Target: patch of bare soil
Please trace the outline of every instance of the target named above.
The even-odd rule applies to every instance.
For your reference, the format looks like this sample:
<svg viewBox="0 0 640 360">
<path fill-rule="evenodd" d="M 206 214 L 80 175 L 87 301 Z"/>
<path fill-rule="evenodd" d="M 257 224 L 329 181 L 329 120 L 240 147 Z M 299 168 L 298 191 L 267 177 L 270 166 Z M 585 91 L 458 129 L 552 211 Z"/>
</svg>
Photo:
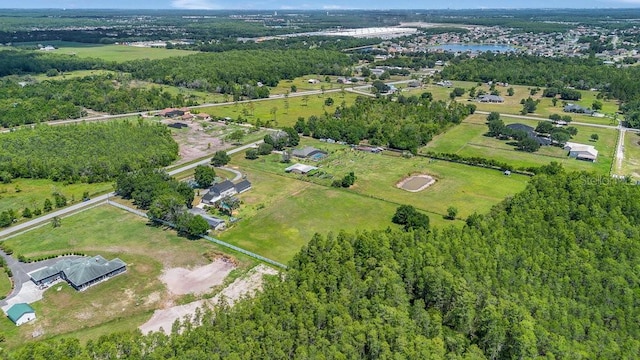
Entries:
<svg viewBox="0 0 640 360">
<path fill-rule="evenodd" d="M 233 144 L 225 142 L 222 138 L 222 132 L 214 132 L 210 134 L 206 132 L 201 123 L 197 121 L 176 119 L 166 119 L 161 122 L 167 125 L 182 123 L 187 127 L 173 133 L 174 139 L 179 145 L 179 151 L 180 159 L 176 164 L 184 163 L 207 156 L 219 150 L 230 148 Z M 221 124 L 219 126 L 226 126 Z"/>
<path fill-rule="evenodd" d="M 168 290 L 173 294 L 178 295 L 193 294 L 197 295 L 205 293 L 213 286 L 221 285 L 226 277 L 235 267 L 233 263 L 225 260 L 223 257 L 215 260 L 210 264 L 192 269 L 178 268 L 173 268 L 163 271 L 160 280 L 167 285 Z"/>
<path fill-rule="evenodd" d="M 416 175 L 408 177 L 402 180 L 396 184 L 397 187 L 406 191 L 413 192 L 418 192 L 423 190 L 434 184 L 436 181 L 433 177 L 429 175 L 422 174 L 420 175 Z"/>
<path fill-rule="evenodd" d="M 213 308 L 223 300 L 228 304 L 232 305 L 238 300 L 247 296 L 252 296 L 258 291 L 262 290 L 262 279 L 265 274 L 274 275 L 278 273 L 275 269 L 269 267 L 261 264 L 249 271 L 246 276 L 237 279 L 232 283 L 226 287 L 212 299 L 196 301 L 185 305 L 175 306 L 160 310 L 156 310 L 149 321 L 139 327 L 143 334 L 156 331 L 163 331 L 168 334 L 171 330 L 172 324 L 177 320 L 181 320 L 194 314 L 198 308 L 205 307 Z"/>
</svg>

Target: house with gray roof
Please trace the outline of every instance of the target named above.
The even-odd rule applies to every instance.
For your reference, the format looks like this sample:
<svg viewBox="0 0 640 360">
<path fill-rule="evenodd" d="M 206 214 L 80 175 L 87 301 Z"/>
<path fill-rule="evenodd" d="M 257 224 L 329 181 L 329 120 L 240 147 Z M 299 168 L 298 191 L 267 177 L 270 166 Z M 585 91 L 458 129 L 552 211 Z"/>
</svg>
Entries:
<svg viewBox="0 0 640 360">
<path fill-rule="evenodd" d="M 17 303 L 12 306 L 7 310 L 6 314 L 8 318 L 18 326 L 30 321 L 36 319 L 35 310 L 29 305 L 25 303 Z"/>
<path fill-rule="evenodd" d="M 484 94 L 486 95 L 482 95 L 477 98 L 479 102 L 486 103 L 503 103 L 505 99 L 500 96 L 488 94 Z"/>
<path fill-rule="evenodd" d="M 577 104 L 567 104 L 563 109 L 564 112 L 575 113 L 580 113 L 590 115 L 592 115 L 595 111 Z"/>
<path fill-rule="evenodd" d="M 93 257 L 86 257 L 74 259 L 64 259 L 51 266 L 40 269 L 30 273 L 31 280 L 37 285 L 44 285 L 60 279 L 64 280 L 75 289 L 80 291 L 99 282 L 110 278 L 126 271 L 126 263 L 117 258 L 108 261 L 103 257 L 98 255 Z"/>
<path fill-rule="evenodd" d="M 251 189 L 252 185 L 246 178 L 236 184 L 228 180 L 218 183 L 212 186 L 208 191 L 202 198 L 201 202 L 209 205 L 213 205 L 223 198 L 237 194 L 245 192 Z"/>
<path fill-rule="evenodd" d="M 188 210 L 191 214 L 201 216 L 209 225 L 212 229 L 217 230 L 224 230 L 226 227 L 226 220 L 218 218 L 209 214 L 205 210 L 195 207 Z"/>
<path fill-rule="evenodd" d="M 292 153 L 292 155 L 299 158 L 308 159 L 318 160 L 326 156 L 327 152 L 318 149 L 310 146 L 305 146 L 304 148 L 300 149 L 294 149 Z"/>
</svg>

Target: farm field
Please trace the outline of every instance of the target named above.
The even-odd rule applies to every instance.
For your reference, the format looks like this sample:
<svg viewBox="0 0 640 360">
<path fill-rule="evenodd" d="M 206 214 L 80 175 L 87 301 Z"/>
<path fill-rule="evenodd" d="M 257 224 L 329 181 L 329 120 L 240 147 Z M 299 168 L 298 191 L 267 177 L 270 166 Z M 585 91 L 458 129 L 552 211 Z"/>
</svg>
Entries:
<svg viewBox="0 0 640 360">
<path fill-rule="evenodd" d="M 103 205 L 63 219 L 61 227 L 53 229 L 48 225 L 4 241 L 14 252 L 15 256 L 22 255 L 29 257 L 66 253 L 73 251 L 94 255 L 101 255 L 108 259 L 119 257 L 128 264 L 127 272 L 79 293 L 64 283 L 57 284 L 46 291 L 42 300 L 32 304 L 38 315 L 38 320 L 32 324 L 17 327 L 7 318 L 0 319 L 0 332 L 7 335 L 6 346 L 11 347 L 33 340 L 32 333 L 37 330 L 44 332 L 37 340 L 64 334 L 72 334 L 84 342 L 91 338 L 118 330 L 133 330 L 150 317 L 152 311 L 167 302 L 180 301 L 180 299 L 167 293 L 165 286 L 158 278 L 163 268 L 183 267 L 188 268 L 209 263 L 212 258 L 220 254 L 220 248 L 206 241 L 192 241 L 177 236 L 175 231 L 147 225 L 146 220 L 108 205 Z M 256 263 L 238 254 L 237 259 L 238 269 L 246 269 Z"/>
<path fill-rule="evenodd" d="M 267 251 L 271 245 L 267 241 L 268 237 L 261 229 L 275 221 L 279 227 L 284 223 L 290 223 L 292 238 L 299 237 L 298 233 L 306 231 L 310 233 L 317 231 L 324 232 L 328 229 L 338 229 L 342 226 L 366 228 L 373 226 L 389 226 L 391 217 L 400 204 L 410 204 L 430 215 L 432 225 L 439 226 L 458 223 L 442 219 L 450 205 L 459 209 L 459 219 L 463 219 L 474 212 L 485 212 L 505 198 L 524 189 L 528 180 L 526 176 L 515 175 L 508 177 L 498 171 L 417 157 L 410 159 L 393 156 L 356 152 L 345 146 L 321 143 L 315 140 L 304 139 L 301 145 L 312 145 L 329 152 L 329 156 L 317 163 L 305 161 L 338 180 L 352 170 L 357 177 L 355 185 L 348 189 L 337 189 L 329 187 L 332 180 L 285 173 L 284 169 L 289 165 L 280 162 L 280 155 L 274 154 L 247 161 L 242 153 L 233 155 L 231 164 L 248 173 L 248 177 L 255 185 L 253 190 L 242 195 L 246 197 L 264 196 L 262 200 L 255 198 L 245 199 L 245 203 L 262 208 L 251 213 L 245 213 L 251 223 L 255 222 L 256 229 L 239 230 L 233 229 L 221 234 L 222 238 L 231 241 L 235 238 L 265 237 L 260 239 Z M 410 174 L 428 174 L 437 179 L 435 184 L 417 194 L 397 189 L 396 184 Z M 361 214 L 377 208 L 358 225 L 358 218 L 345 220 L 344 215 L 334 219 L 330 214 Z M 288 220 L 289 208 L 300 205 L 298 212 Z M 262 190 L 258 188 L 265 179 L 274 183 Z M 269 199 L 283 199 L 272 210 Z M 296 222 L 298 218 L 308 219 L 302 225 Z M 248 225 L 241 222 L 236 226 L 243 229 Z M 234 232 L 243 232 L 242 236 L 234 235 Z M 241 246 L 251 246 L 250 240 Z M 266 222 L 263 217 L 273 217 Z M 280 237 L 288 233 L 280 231 Z M 305 243 L 309 238 L 302 237 Z M 258 176 L 255 182 L 252 176 Z M 388 213 L 381 217 L 380 213 Z"/>
<path fill-rule="evenodd" d="M 52 50 L 51 53 L 73 55 L 84 58 L 99 58 L 106 61 L 123 62 L 132 60 L 147 59 L 151 60 L 179 56 L 183 56 L 195 53 L 195 51 L 191 51 L 159 48 L 146 48 L 123 45 L 108 45 L 90 44 L 59 41 L 48 41 L 42 44 L 56 47 L 56 50 Z M 13 45 L 18 48 L 27 45 L 36 45 L 39 43 L 17 43 Z"/>
<path fill-rule="evenodd" d="M 478 156 L 493 159 L 520 167 L 533 167 L 547 164 L 552 161 L 560 162 L 567 170 L 578 170 L 593 171 L 603 175 L 609 174 L 614 154 L 617 132 L 612 129 L 590 127 L 577 125 L 572 125 L 578 128 L 578 133 L 571 141 L 580 143 L 593 144 L 599 152 L 598 160 L 594 163 L 575 160 L 567 157 L 566 151 L 557 147 L 542 147 L 539 151 L 532 153 L 518 151 L 508 142 L 484 136 L 488 130 L 485 115 L 476 114 L 467 118 L 459 125 L 436 137 L 422 150 L 446 153 L 453 153 L 465 156 Z M 503 116 L 502 118 L 505 124 L 520 123 L 534 127 L 538 125 L 536 121 L 513 118 Z M 594 143 L 589 140 L 592 133 L 598 134 L 599 140 Z"/>
<path fill-rule="evenodd" d="M 626 175 L 630 175 L 634 178 L 640 180 L 640 134 L 631 132 L 626 132 L 625 136 L 624 147 L 624 159 L 622 163 L 622 168 L 621 174 Z"/>
<path fill-rule="evenodd" d="M 10 184 L 0 184 L 0 212 L 12 209 L 20 214 L 26 206 L 32 210 L 36 208 L 42 209 L 44 201 L 47 197 L 53 202 L 53 192 L 59 192 L 67 197 L 68 202 L 74 202 L 81 201 L 84 191 L 88 192 L 90 197 L 99 194 L 112 191 L 113 187 L 111 183 L 96 183 L 92 184 L 80 183 L 66 185 L 62 183 L 56 182 L 46 179 L 18 179 L 13 179 Z"/>
<path fill-rule="evenodd" d="M 229 117 L 233 119 L 243 118 L 250 123 L 255 124 L 256 120 L 260 119 L 263 124 L 269 123 L 272 127 L 280 127 L 293 126 L 299 117 L 307 118 L 312 115 L 320 116 L 326 111 L 332 113 L 339 104 L 343 101 L 348 105 L 354 104 L 357 95 L 347 92 L 343 94 L 336 92 L 322 95 L 292 96 L 287 99 L 263 100 L 257 100 L 228 105 L 199 108 L 198 111 L 219 117 Z M 325 99 L 330 97 L 334 100 L 334 106 L 324 106 Z M 289 110 L 285 105 L 287 100 L 289 103 Z M 275 121 L 274 118 L 274 108 L 275 110 Z"/>
</svg>

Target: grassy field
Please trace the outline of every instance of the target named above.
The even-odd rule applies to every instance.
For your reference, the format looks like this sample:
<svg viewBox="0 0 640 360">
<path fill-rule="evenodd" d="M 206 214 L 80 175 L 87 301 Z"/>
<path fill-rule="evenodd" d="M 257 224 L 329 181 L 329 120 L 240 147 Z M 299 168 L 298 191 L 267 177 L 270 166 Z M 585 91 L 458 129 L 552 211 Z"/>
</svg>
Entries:
<svg viewBox="0 0 640 360">
<path fill-rule="evenodd" d="M 4 270 L 4 268 L 0 268 L 0 297 L 8 295 L 12 288 L 11 281 Z"/>
<path fill-rule="evenodd" d="M 45 45 L 51 45 L 57 48 L 50 53 L 73 55 L 84 58 L 99 58 L 107 61 L 122 62 L 141 59 L 161 59 L 170 57 L 190 55 L 197 52 L 192 51 L 158 48 L 146 48 L 122 45 L 107 45 L 91 44 L 57 41 L 48 41 L 46 42 L 39 42 Z M 27 45 L 36 45 L 39 43 L 15 43 L 14 47 L 21 47 Z"/>
<path fill-rule="evenodd" d="M 624 160 L 622 164 L 622 169 L 621 173 L 625 175 L 630 175 L 636 179 L 640 179 L 640 134 L 631 132 L 626 132 L 625 136 L 624 147 Z"/>
<path fill-rule="evenodd" d="M 469 117 L 463 123 L 436 137 L 426 146 L 424 150 L 447 153 L 454 153 L 464 156 L 478 156 L 493 159 L 511 164 L 517 167 L 527 167 L 544 165 L 552 161 L 560 162 L 566 168 L 570 170 L 580 170 L 593 171 L 601 175 L 609 174 L 614 155 L 617 132 L 611 129 L 599 128 L 575 125 L 579 132 L 571 141 L 588 144 L 593 144 L 599 152 L 598 160 L 594 163 L 576 160 L 567 157 L 566 151 L 558 147 L 542 147 L 537 153 L 529 153 L 517 151 L 508 141 L 503 141 L 483 135 L 488 131 L 486 124 L 486 116 L 477 114 Z M 534 121 L 505 117 L 502 118 L 505 124 L 520 123 L 535 127 L 538 123 Z M 590 136 L 594 133 L 599 134 L 599 140 L 595 143 L 590 141 Z"/>
<path fill-rule="evenodd" d="M 208 263 L 210 258 L 220 252 L 220 248 L 206 241 L 191 241 L 177 236 L 174 231 L 147 225 L 144 219 L 107 205 L 103 205 L 64 219 L 61 227 L 53 229 L 48 226 L 36 229 L 5 241 L 16 253 L 29 257 L 78 251 L 91 255 L 99 254 L 107 258 L 118 257 L 128 263 L 127 272 L 82 292 L 77 292 L 64 283 L 54 286 L 44 294 L 44 299 L 33 304 L 38 316 L 37 322 L 16 328 L 7 318 L 0 319 L 0 332 L 7 335 L 6 347 L 14 347 L 27 341 L 33 341 L 31 334 L 36 329 L 41 329 L 44 333 L 39 339 L 72 333 L 83 341 L 117 330 L 133 330 L 151 316 L 152 310 L 169 300 L 180 301 L 170 296 L 158 278 L 163 268 L 196 266 Z M 244 257 L 238 257 L 240 268 L 247 268 L 256 263 Z"/>
<path fill-rule="evenodd" d="M 327 112 L 332 113 L 338 105 L 344 101 L 347 105 L 351 105 L 357 97 L 356 95 L 348 92 L 343 93 L 338 92 L 334 93 L 327 93 L 323 95 L 292 96 L 287 99 L 283 99 L 256 101 L 246 102 L 230 105 L 208 107 L 197 109 L 201 112 L 207 113 L 213 116 L 224 117 L 229 117 L 233 119 L 240 117 L 247 119 L 248 122 L 255 124 L 256 120 L 260 119 L 263 124 L 270 122 L 270 126 L 276 127 L 293 126 L 299 117 L 307 118 L 312 115 L 321 115 Z M 330 96 L 334 101 L 334 106 L 325 106 L 323 101 Z M 287 100 L 289 104 L 288 110 L 285 105 Z M 275 110 L 275 120 L 274 117 L 274 108 Z"/>
<path fill-rule="evenodd" d="M 310 162 L 335 178 L 340 178 L 350 171 L 354 171 L 357 177 L 356 184 L 348 190 L 329 187 L 330 179 L 309 178 L 299 175 L 283 173 L 287 164 L 280 163 L 280 155 L 274 154 L 262 157 L 256 160 L 246 160 L 243 153 L 233 155 L 231 165 L 246 173 L 253 186 L 252 190 L 240 196 L 244 203 L 238 216 L 243 219 L 228 230 L 218 235 L 221 239 L 283 262 L 288 261 L 316 232 L 325 233 L 330 231 L 385 228 L 393 225 L 390 220 L 397 207 L 402 204 L 410 204 L 430 215 L 432 226 L 462 225 L 462 221 L 450 221 L 442 219 L 448 207 L 453 206 L 459 210 L 459 218 L 463 219 L 474 212 L 485 212 L 506 197 L 523 190 L 528 180 L 525 176 L 504 176 L 502 172 L 440 161 L 433 161 L 420 157 L 409 159 L 393 156 L 356 152 L 344 146 L 321 143 L 310 139 L 303 139 L 302 144 L 315 146 L 329 152 L 329 156 L 318 163 Z M 395 184 L 410 174 L 427 173 L 438 179 L 436 183 L 420 193 L 411 193 L 397 188 Z"/>
<path fill-rule="evenodd" d="M 314 233 L 326 234 L 331 231 L 335 233 L 341 230 L 351 231 L 370 229 L 383 229 L 389 226 L 395 226 L 390 222 L 397 205 L 387 202 L 361 196 L 345 190 L 330 188 L 253 169 L 243 167 L 242 171 L 247 173 L 247 177 L 252 183 L 253 189 L 239 196 L 243 203 L 238 217 L 242 219 L 232 228 L 216 236 L 223 240 L 281 262 L 287 262 L 311 239 Z"/>
<path fill-rule="evenodd" d="M 59 192 L 67 197 L 68 202 L 74 201 L 81 201 L 84 191 L 89 192 L 90 196 L 110 191 L 114 188 L 111 183 L 100 183 L 90 184 L 80 183 L 67 185 L 46 179 L 15 179 L 9 184 L 0 184 L 0 212 L 7 210 L 12 209 L 21 213 L 26 206 L 32 210 L 36 208 L 42 209 L 45 198 L 48 198 L 53 201 L 52 193 Z"/>
</svg>

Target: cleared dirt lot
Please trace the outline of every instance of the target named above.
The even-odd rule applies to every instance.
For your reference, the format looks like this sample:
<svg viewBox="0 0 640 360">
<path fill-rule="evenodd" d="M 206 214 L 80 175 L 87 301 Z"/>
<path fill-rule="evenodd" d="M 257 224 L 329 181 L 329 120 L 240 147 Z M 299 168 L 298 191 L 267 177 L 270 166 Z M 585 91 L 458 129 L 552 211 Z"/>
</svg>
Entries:
<svg viewBox="0 0 640 360">
<path fill-rule="evenodd" d="M 176 306 L 172 306 L 165 309 L 156 310 L 149 321 L 139 327 L 143 334 L 158 331 L 163 331 L 168 334 L 171 331 L 172 325 L 176 320 L 181 320 L 195 313 L 196 309 L 204 307 L 213 308 L 223 300 L 228 304 L 231 305 L 241 298 L 247 296 L 251 296 L 262 289 L 262 279 L 265 274 L 273 275 L 277 274 L 277 270 L 261 264 L 250 270 L 244 277 L 236 279 L 235 281 L 226 287 L 218 294 L 211 299 L 192 302 L 188 304 Z"/>
</svg>

